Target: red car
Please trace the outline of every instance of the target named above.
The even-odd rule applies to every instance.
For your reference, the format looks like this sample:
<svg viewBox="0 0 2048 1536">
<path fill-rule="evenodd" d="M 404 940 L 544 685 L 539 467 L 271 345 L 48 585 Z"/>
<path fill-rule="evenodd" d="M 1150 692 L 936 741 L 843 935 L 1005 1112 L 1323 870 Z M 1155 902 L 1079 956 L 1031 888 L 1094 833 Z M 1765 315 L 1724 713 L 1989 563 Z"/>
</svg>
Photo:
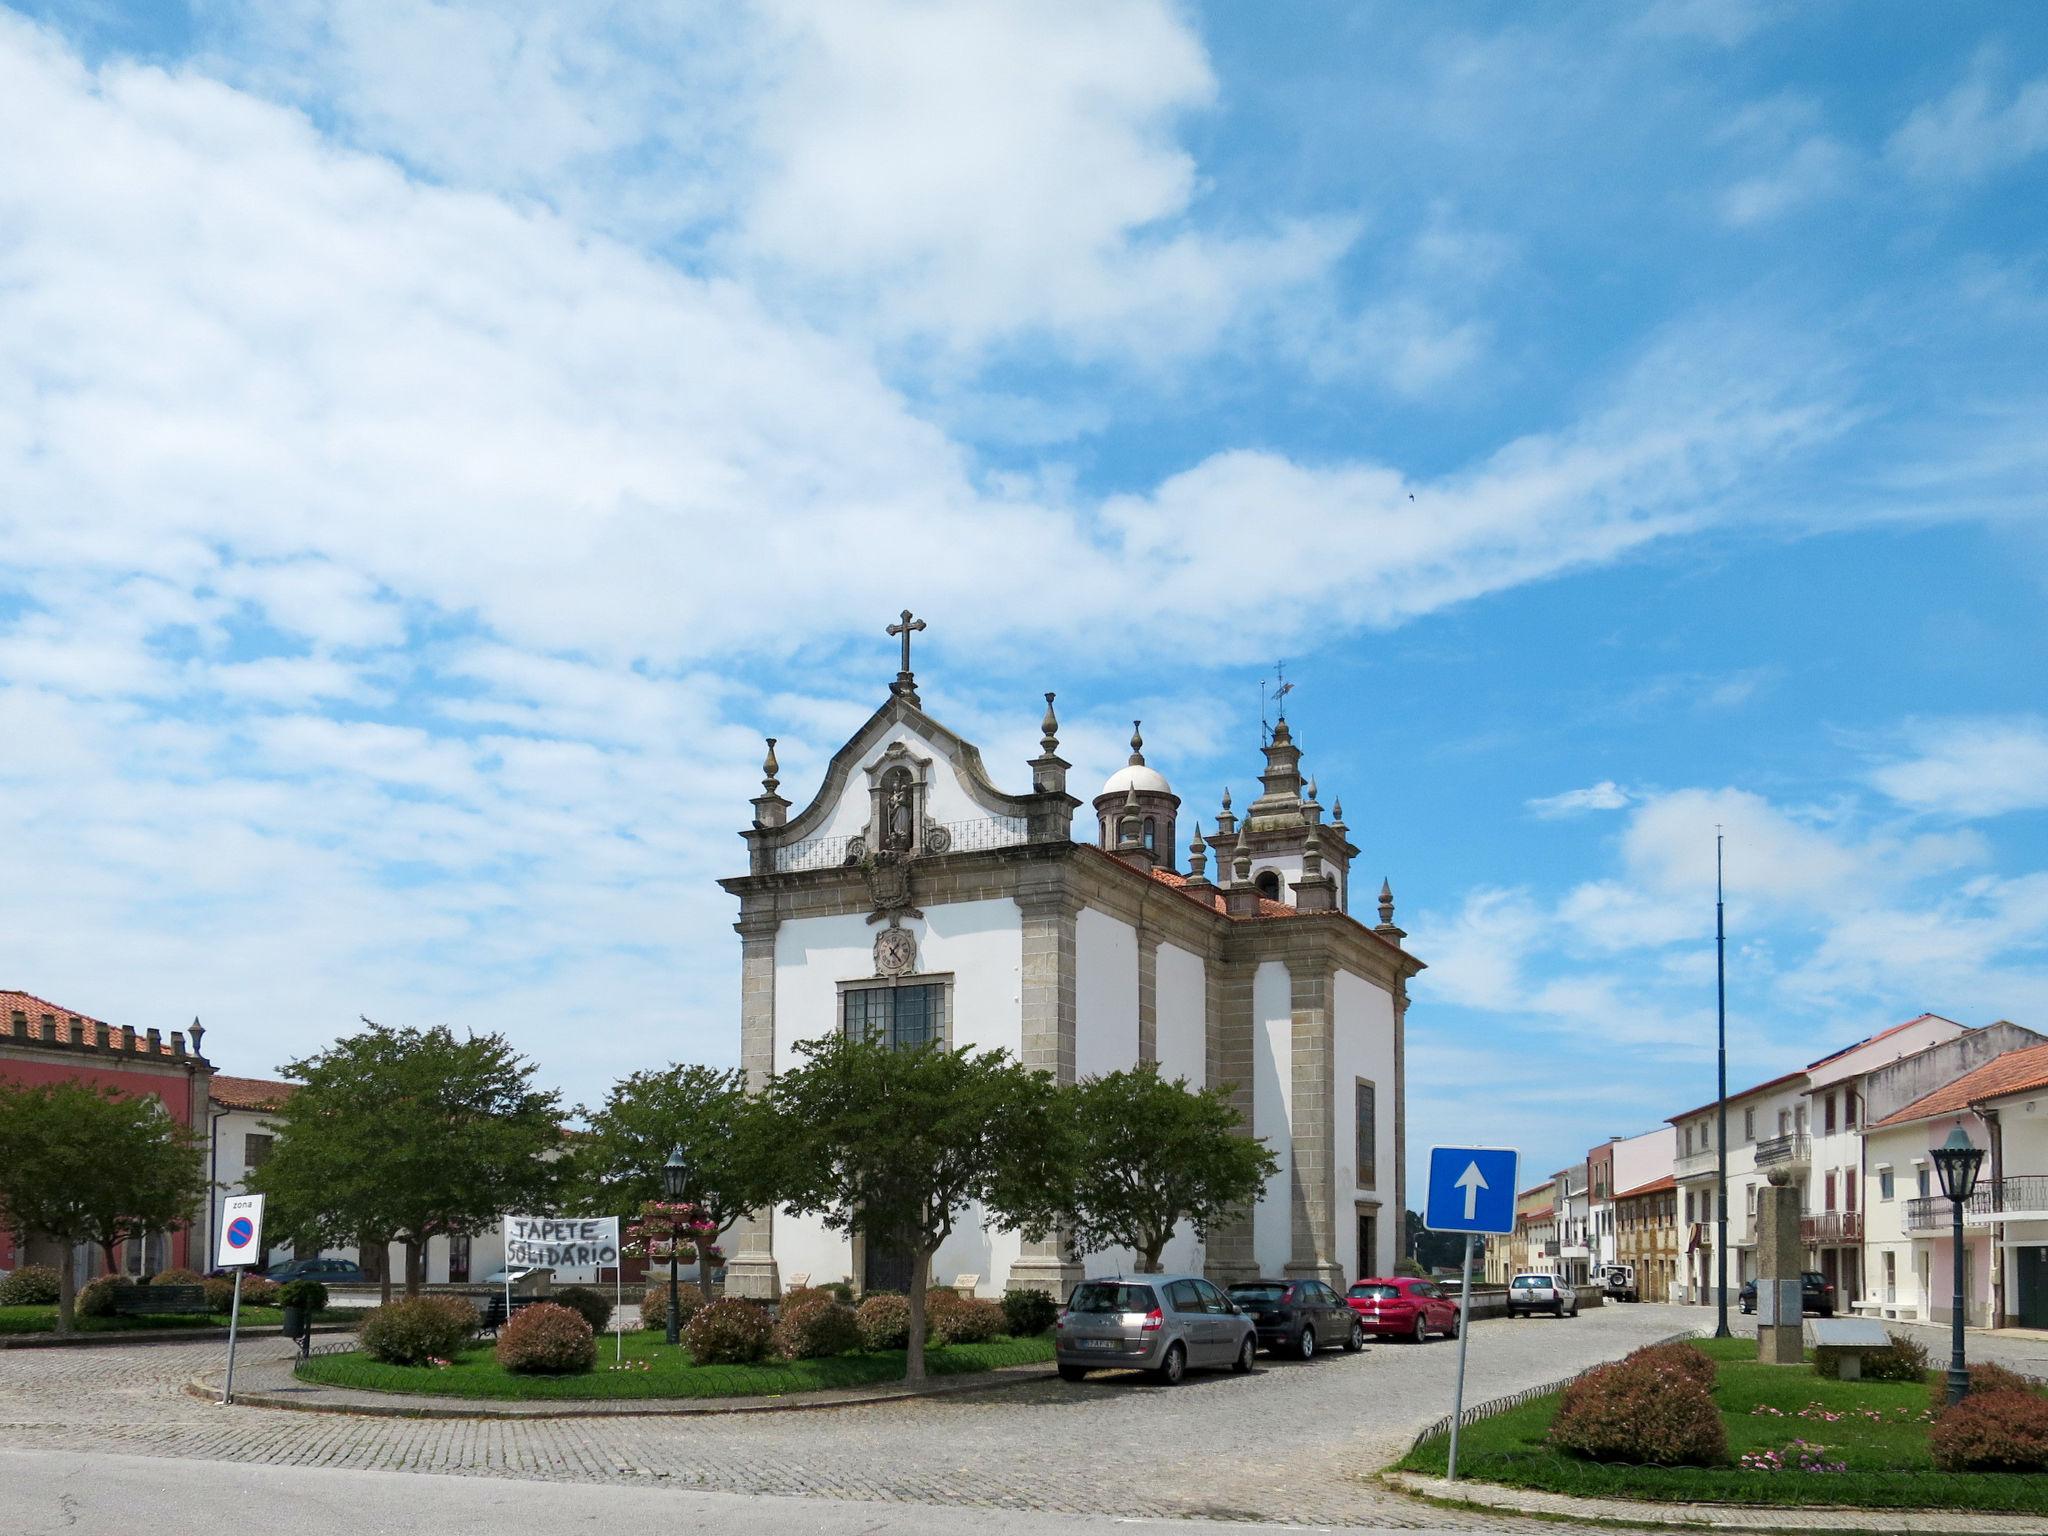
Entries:
<svg viewBox="0 0 2048 1536">
<path fill-rule="evenodd" d="M 1462 1311 L 1459 1302 L 1430 1281 L 1403 1276 L 1361 1279 L 1350 1287 L 1346 1300 L 1367 1330 L 1382 1335 L 1411 1337 L 1417 1344 L 1425 1341 L 1430 1333 L 1440 1333 L 1449 1338 L 1457 1338 Z"/>
</svg>

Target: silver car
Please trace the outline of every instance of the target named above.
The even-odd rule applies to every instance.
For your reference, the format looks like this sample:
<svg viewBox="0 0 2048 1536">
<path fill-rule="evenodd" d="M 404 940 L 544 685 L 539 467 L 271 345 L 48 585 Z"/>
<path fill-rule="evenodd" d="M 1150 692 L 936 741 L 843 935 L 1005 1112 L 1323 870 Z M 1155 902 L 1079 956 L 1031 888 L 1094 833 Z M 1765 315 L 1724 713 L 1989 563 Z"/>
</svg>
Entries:
<svg viewBox="0 0 2048 1536">
<path fill-rule="evenodd" d="M 1093 1368 L 1145 1369 L 1158 1383 L 1177 1384 L 1189 1369 L 1228 1367 L 1240 1373 L 1251 1371 L 1257 1343 L 1255 1322 L 1214 1285 L 1198 1275 L 1145 1274 L 1091 1279 L 1078 1284 L 1059 1314 L 1055 1328 L 1056 1361 L 1063 1380 L 1079 1381 Z"/>
<path fill-rule="evenodd" d="M 1546 1310 L 1558 1318 L 1577 1317 L 1578 1300 L 1575 1288 L 1546 1273 L 1527 1272 L 1513 1275 L 1508 1289 L 1507 1310 L 1509 1317 Z"/>
</svg>

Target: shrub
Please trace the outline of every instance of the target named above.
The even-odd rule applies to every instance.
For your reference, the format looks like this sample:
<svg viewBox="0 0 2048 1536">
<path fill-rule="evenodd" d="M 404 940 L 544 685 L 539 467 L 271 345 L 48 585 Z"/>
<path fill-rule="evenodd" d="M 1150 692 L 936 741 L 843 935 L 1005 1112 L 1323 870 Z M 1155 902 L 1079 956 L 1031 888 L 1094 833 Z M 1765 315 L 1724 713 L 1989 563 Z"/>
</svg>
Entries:
<svg viewBox="0 0 2048 1536">
<path fill-rule="evenodd" d="M 856 1314 L 866 1348 L 875 1351 L 907 1348 L 908 1341 L 909 1315 L 909 1299 L 900 1295 L 884 1293 L 869 1296 L 862 1302 Z"/>
<path fill-rule="evenodd" d="M 1678 1371 L 1703 1389 L 1711 1390 L 1716 1378 L 1716 1363 L 1695 1345 L 1681 1340 L 1648 1346 L 1632 1352 L 1626 1359 Z"/>
<path fill-rule="evenodd" d="M 106 1275 L 92 1280 L 78 1290 L 74 1304 L 76 1315 L 84 1317 L 108 1317 L 114 1315 L 116 1296 L 138 1289 L 126 1276 Z"/>
<path fill-rule="evenodd" d="M 1717 1465 L 1729 1460 L 1725 1426 L 1709 1392 L 1686 1366 L 1655 1360 L 1629 1359 L 1599 1368 L 1568 1386 L 1549 1434 L 1557 1448 L 1591 1459 L 1655 1465 Z"/>
<path fill-rule="evenodd" d="M 2034 1381 L 2005 1367 L 1989 1362 L 1982 1362 L 1968 1365 L 1969 1391 L 1972 1396 L 2000 1392 L 2034 1393 L 2038 1384 Z M 1932 1379 L 1929 1390 L 1930 1406 L 1938 1417 L 1948 1409 L 1945 1373 Z"/>
<path fill-rule="evenodd" d="M 461 1297 L 443 1295 L 400 1300 L 368 1311 L 358 1331 L 359 1346 L 374 1359 L 392 1364 L 417 1365 L 435 1359 L 452 1359 L 464 1346 L 477 1329 L 480 1319 L 475 1307 Z"/>
<path fill-rule="evenodd" d="M 641 1328 L 665 1331 L 668 1312 L 668 1286 L 663 1283 L 657 1286 L 650 1284 L 640 1303 L 639 1311 Z M 694 1314 L 704 1303 L 703 1293 L 696 1285 L 686 1282 L 678 1282 L 678 1298 L 679 1325 L 686 1326 Z"/>
<path fill-rule="evenodd" d="M 683 1331 L 683 1342 L 695 1364 L 741 1364 L 754 1362 L 767 1352 L 772 1330 L 766 1312 L 754 1303 L 736 1298 L 723 1298 L 698 1308 Z"/>
<path fill-rule="evenodd" d="M 295 1307 L 303 1309 L 310 1314 L 319 1312 L 327 1306 L 329 1298 L 328 1290 L 321 1282 L 307 1278 L 300 1278 L 285 1283 L 279 1287 L 277 1303 L 280 1307 Z"/>
<path fill-rule="evenodd" d="M 500 1329 L 494 1355 L 498 1364 L 508 1372 L 523 1374 L 574 1375 L 591 1370 L 596 1360 L 595 1332 L 581 1310 L 555 1301 L 541 1301 L 522 1308 Z"/>
<path fill-rule="evenodd" d="M 259 1275 L 245 1273 L 242 1284 L 242 1302 L 244 1306 L 272 1307 L 278 1305 L 278 1298 L 281 1288 L 278 1283 Z"/>
<path fill-rule="evenodd" d="M 2035 1472 L 2048 1468 L 2048 1400 L 2031 1391 L 1998 1389 L 1970 1395 L 1940 1415 L 1928 1433 L 1929 1452 L 1937 1469 L 1952 1472 L 1983 1471 Z"/>
<path fill-rule="evenodd" d="M 826 1283 L 822 1289 L 830 1293 L 839 1301 L 851 1306 L 854 1299 L 854 1289 L 848 1280 L 839 1280 Z"/>
<path fill-rule="evenodd" d="M 829 1298 L 829 1293 L 822 1287 L 805 1286 L 785 1290 L 779 1300 L 779 1309 L 785 1311 L 793 1307 L 800 1306 L 820 1298 Z"/>
<path fill-rule="evenodd" d="M 796 1307 L 784 1306 L 773 1330 L 774 1352 L 790 1360 L 837 1357 L 861 1349 L 864 1338 L 855 1310 L 822 1291 Z"/>
<path fill-rule="evenodd" d="M 1861 1355 L 1861 1379 L 1877 1381 L 1916 1382 L 1924 1380 L 1929 1366 L 1928 1348 L 1916 1338 L 1891 1331 L 1889 1345 L 1883 1349 L 1853 1350 L 1835 1347 L 1818 1347 L 1814 1353 L 1814 1370 L 1820 1377 L 1840 1379 L 1843 1360 L 1853 1355 Z"/>
<path fill-rule="evenodd" d="M 614 1308 L 613 1298 L 600 1289 L 584 1286 L 569 1286 L 555 1293 L 550 1300 L 576 1312 L 587 1324 L 594 1334 L 605 1331 L 610 1322 Z"/>
<path fill-rule="evenodd" d="M 244 1307 L 281 1305 L 279 1298 L 282 1288 L 277 1283 L 252 1273 L 244 1273 L 241 1296 Z M 203 1286 L 209 1311 L 225 1315 L 232 1311 L 235 1283 L 232 1274 L 208 1277 L 198 1282 Z M 164 1283 L 160 1275 L 155 1283 Z"/>
<path fill-rule="evenodd" d="M 156 1285 L 197 1285 L 202 1283 L 205 1277 L 190 1268 L 176 1267 L 163 1270 L 150 1277 L 146 1283 Z"/>
<path fill-rule="evenodd" d="M 1000 1303 L 992 1300 L 961 1296 L 949 1292 L 929 1298 L 927 1309 L 927 1335 L 929 1340 L 938 1345 L 985 1342 L 999 1336 L 1006 1326 L 1006 1316 Z"/>
<path fill-rule="evenodd" d="M 1427 1279 L 1429 1274 L 1420 1263 L 1412 1258 L 1404 1258 L 1396 1262 L 1394 1269 L 1395 1275 L 1414 1278 Z"/>
<path fill-rule="evenodd" d="M 59 1300 L 60 1276 L 55 1268 L 37 1265 L 24 1265 L 14 1270 L 0 1282 L 0 1306 L 13 1306 L 54 1304 Z"/>
<path fill-rule="evenodd" d="M 1035 1337 L 1051 1329 L 1057 1319 L 1058 1305 L 1051 1295 L 1041 1290 L 1025 1289 L 1006 1292 L 1000 1303 L 1004 1312 L 1007 1333 L 1020 1338 Z"/>
</svg>

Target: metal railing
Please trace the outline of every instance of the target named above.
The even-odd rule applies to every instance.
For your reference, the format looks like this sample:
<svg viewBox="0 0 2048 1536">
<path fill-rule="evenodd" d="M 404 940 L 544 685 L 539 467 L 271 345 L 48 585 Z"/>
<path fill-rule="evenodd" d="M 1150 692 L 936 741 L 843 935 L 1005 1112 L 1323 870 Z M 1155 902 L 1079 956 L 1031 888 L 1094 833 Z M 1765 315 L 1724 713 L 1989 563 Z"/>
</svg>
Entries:
<svg viewBox="0 0 2048 1536">
<path fill-rule="evenodd" d="M 1026 818 L 1001 816 L 946 823 L 926 823 L 921 855 L 929 856 L 1015 846 L 1028 841 L 1029 827 Z M 842 867 L 858 863 L 867 851 L 867 839 L 859 834 L 814 838 L 774 850 L 774 870 L 780 874 Z"/>
<path fill-rule="evenodd" d="M 1807 1246 L 1862 1241 L 1864 1228 L 1862 1211 L 1832 1211 L 1801 1217 L 1801 1243 Z"/>
<path fill-rule="evenodd" d="M 2033 1174 L 1981 1181 L 1964 1207 L 1965 1222 L 1980 1224 L 2048 1211 L 2048 1175 Z M 1908 1232 L 1945 1230 L 1952 1225 L 1951 1202 L 1943 1196 L 1935 1195 L 1906 1201 L 1903 1225 Z"/>
<path fill-rule="evenodd" d="M 1811 1160 L 1811 1138 L 1806 1132 L 1795 1132 L 1761 1140 L 1756 1143 L 1754 1155 L 1755 1165 L 1759 1168 L 1778 1166 L 1807 1166 Z"/>
</svg>

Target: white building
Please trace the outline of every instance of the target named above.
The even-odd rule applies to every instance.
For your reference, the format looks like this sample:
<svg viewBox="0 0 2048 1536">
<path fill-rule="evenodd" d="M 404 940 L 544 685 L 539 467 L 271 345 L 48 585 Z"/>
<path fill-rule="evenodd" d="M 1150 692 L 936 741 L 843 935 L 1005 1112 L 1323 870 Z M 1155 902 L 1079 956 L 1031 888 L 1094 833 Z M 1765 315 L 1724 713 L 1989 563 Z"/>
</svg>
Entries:
<svg viewBox="0 0 2048 1536">
<path fill-rule="evenodd" d="M 749 830 L 750 871 L 721 883 L 740 901 L 743 1061 L 755 1085 L 794 1064 L 796 1042 L 853 1029 L 900 1044 L 1000 1047 L 1067 1082 L 1148 1061 L 1194 1085 L 1223 1084 L 1282 1167 L 1251 1216 L 1204 1247 L 1185 1233 L 1168 1248 L 1164 1263 L 1230 1280 L 1260 1274 L 1317 1276 L 1333 1284 L 1392 1269 L 1402 1243 L 1405 983 L 1422 965 L 1405 950 L 1383 885 L 1377 926 L 1348 915 L 1353 857 L 1339 802 L 1327 817 L 1283 718 L 1263 748 L 1262 791 L 1238 822 L 1226 790 L 1210 836 L 1193 829 L 1185 874 L 1175 865 L 1180 799 L 1134 738 L 1130 760 L 1096 794 L 1097 836 L 1078 842 L 1050 694 L 1026 790 L 999 789 L 973 746 L 924 712 L 909 667 L 907 629 L 904 662 L 886 701 L 833 757 L 811 802 L 796 812 L 780 794 L 773 739 Z M 762 1211 L 729 1240 L 731 1288 L 738 1294 L 773 1295 L 790 1273 L 892 1290 L 908 1283 L 907 1259 L 785 1211 Z M 968 1212 L 934 1262 L 941 1279 L 972 1273 L 986 1293 L 1030 1285 L 1063 1295 L 1082 1273 L 1052 1241 L 1026 1244 Z M 1111 1252 L 1087 1260 L 1089 1273 L 1128 1267 L 1132 1254 Z"/>
</svg>

